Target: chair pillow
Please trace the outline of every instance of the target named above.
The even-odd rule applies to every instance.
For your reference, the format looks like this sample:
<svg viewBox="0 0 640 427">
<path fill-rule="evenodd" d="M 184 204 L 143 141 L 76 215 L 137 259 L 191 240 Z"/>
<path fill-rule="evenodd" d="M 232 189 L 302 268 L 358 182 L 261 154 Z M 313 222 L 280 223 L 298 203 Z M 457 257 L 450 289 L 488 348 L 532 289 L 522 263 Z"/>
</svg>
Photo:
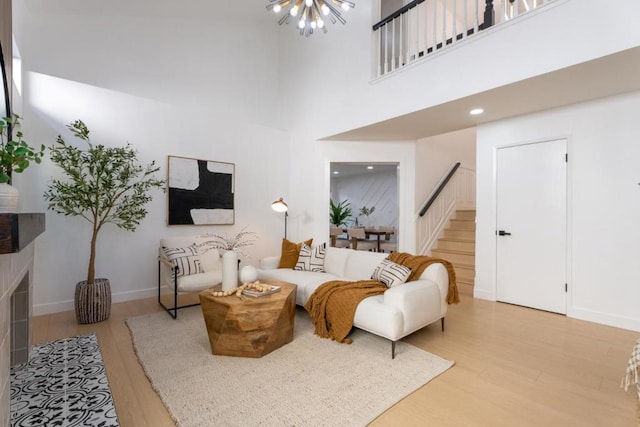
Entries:
<svg viewBox="0 0 640 427">
<path fill-rule="evenodd" d="M 162 248 L 167 258 L 177 267 L 177 277 L 180 277 L 195 274 L 202 273 L 203 271 L 201 267 L 199 253 L 195 243 L 187 247 L 181 247 L 175 248 L 162 246 Z"/>
<path fill-rule="evenodd" d="M 303 243 L 296 266 L 295 265 L 294 270 L 320 272 L 324 272 L 324 263 L 326 247 L 326 242 L 313 248 L 305 243 Z"/>
<path fill-rule="evenodd" d="M 411 269 L 405 266 L 393 262 L 388 259 L 384 259 L 376 268 L 372 274 L 371 279 L 380 281 L 390 288 L 401 284 L 405 283 L 411 273 Z"/>
<path fill-rule="evenodd" d="M 278 268 L 294 268 L 296 265 L 298 260 L 299 254 L 303 244 L 307 244 L 309 247 L 312 243 L 313 239 L 310 239 L 303 242 L 297 243 L 292 242 L 286 239 L 283 239 L 281 256 L 279 266 Z"/>
</svg>

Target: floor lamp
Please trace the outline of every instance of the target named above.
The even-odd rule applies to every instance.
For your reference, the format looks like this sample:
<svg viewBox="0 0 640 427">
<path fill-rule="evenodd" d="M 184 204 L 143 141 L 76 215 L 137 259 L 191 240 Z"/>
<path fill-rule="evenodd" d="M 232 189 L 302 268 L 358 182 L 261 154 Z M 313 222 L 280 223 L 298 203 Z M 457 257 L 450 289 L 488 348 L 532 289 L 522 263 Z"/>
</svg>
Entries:
<svg viewBox="0 0 640 427">
<path fill-rule="evenodd" d="M 287 226 L 288 206 L 284 201 L 282 197 L 279 198 L 279 199 L 273 202 L 271 206 L 274 211 L 279 212 L 284 212 L 285 216 L 285 223 L 284 221 L 285 227 L 284 237 L 286 240 L 287 236 Z"/>
</svg>

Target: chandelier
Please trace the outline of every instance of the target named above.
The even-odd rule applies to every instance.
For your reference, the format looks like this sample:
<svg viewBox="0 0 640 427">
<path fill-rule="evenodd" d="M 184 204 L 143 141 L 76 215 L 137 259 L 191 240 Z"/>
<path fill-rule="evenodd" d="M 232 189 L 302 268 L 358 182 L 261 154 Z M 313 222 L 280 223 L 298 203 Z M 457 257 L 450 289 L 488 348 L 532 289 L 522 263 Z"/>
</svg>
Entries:
<svg viewBox="0 0 640 427">
<path fill-rule="evenodd" d="M 323 34 L 327 32 L 324 19 L 328 19 L 333 25 L 338 21 L 345 25 L 346 22 L 341 13 L 347 11 L 355 5 L 352 1 L 342 0 L 269 0 L 270 3 L 266 6 L 267 10 L 271 10 L 277 14 L 288 7 L 283 16 L 279 19 L 278 24 L 288 23 L 292 20 L 296 21 L 301 35 L 308 37 L 313 34 L 316 29 L 322 30 Z"/>
</svg>

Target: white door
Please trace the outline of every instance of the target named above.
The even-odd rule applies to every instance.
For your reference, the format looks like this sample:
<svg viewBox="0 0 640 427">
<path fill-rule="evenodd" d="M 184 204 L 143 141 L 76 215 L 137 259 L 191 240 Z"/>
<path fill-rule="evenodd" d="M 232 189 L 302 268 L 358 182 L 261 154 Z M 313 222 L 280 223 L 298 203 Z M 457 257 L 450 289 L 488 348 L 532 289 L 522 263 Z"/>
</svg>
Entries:
<svg viewBox="0 0 640 427">
<path fill-rule="evenodd" d="M 566 314 L 566 240 L 566 139 L 501 148 L 497 150 L 497 300 L 558 313 Z"/>
</svg>

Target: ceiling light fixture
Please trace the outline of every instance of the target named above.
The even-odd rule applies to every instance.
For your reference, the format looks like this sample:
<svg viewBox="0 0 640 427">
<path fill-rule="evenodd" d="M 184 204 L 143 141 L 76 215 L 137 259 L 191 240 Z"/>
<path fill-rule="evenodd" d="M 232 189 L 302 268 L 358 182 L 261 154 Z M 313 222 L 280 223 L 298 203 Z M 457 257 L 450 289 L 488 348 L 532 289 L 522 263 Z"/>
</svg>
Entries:
<svg viewBox="0 0 640 427">
<path fill-rule="evenodd" d="M 373 170 L 375 168 L 372 166 L 367 166 L 368 171 L 369 170 Z"/>
<path fill-rule="evenodd" d="M 477 108 L 470 110 L 469 114 L 472 115 L 479 115 L 483 113 L 485 111 L 481 108 Z"/>
<path fill-rule="evenodd" d="M 288 24 L 293 19 L 295 19 L 301 35 L 308 37 L 312 35 L 316 29 L 321 29 L 323 33 L 327 32 L 325 25 L 325 19 L 328 19 L 333 25 L 338 21 L 345 25 L 346 22 L 341 13 L 347 11 L 355 6 L 354 2 L 345 0 L 269 0 L 269 4 L 265 7 L 275 13 L 280 13 L 285 7 L 289 7 L 278 21 L 279 26 L 284 23 Z"/>
</svg>

